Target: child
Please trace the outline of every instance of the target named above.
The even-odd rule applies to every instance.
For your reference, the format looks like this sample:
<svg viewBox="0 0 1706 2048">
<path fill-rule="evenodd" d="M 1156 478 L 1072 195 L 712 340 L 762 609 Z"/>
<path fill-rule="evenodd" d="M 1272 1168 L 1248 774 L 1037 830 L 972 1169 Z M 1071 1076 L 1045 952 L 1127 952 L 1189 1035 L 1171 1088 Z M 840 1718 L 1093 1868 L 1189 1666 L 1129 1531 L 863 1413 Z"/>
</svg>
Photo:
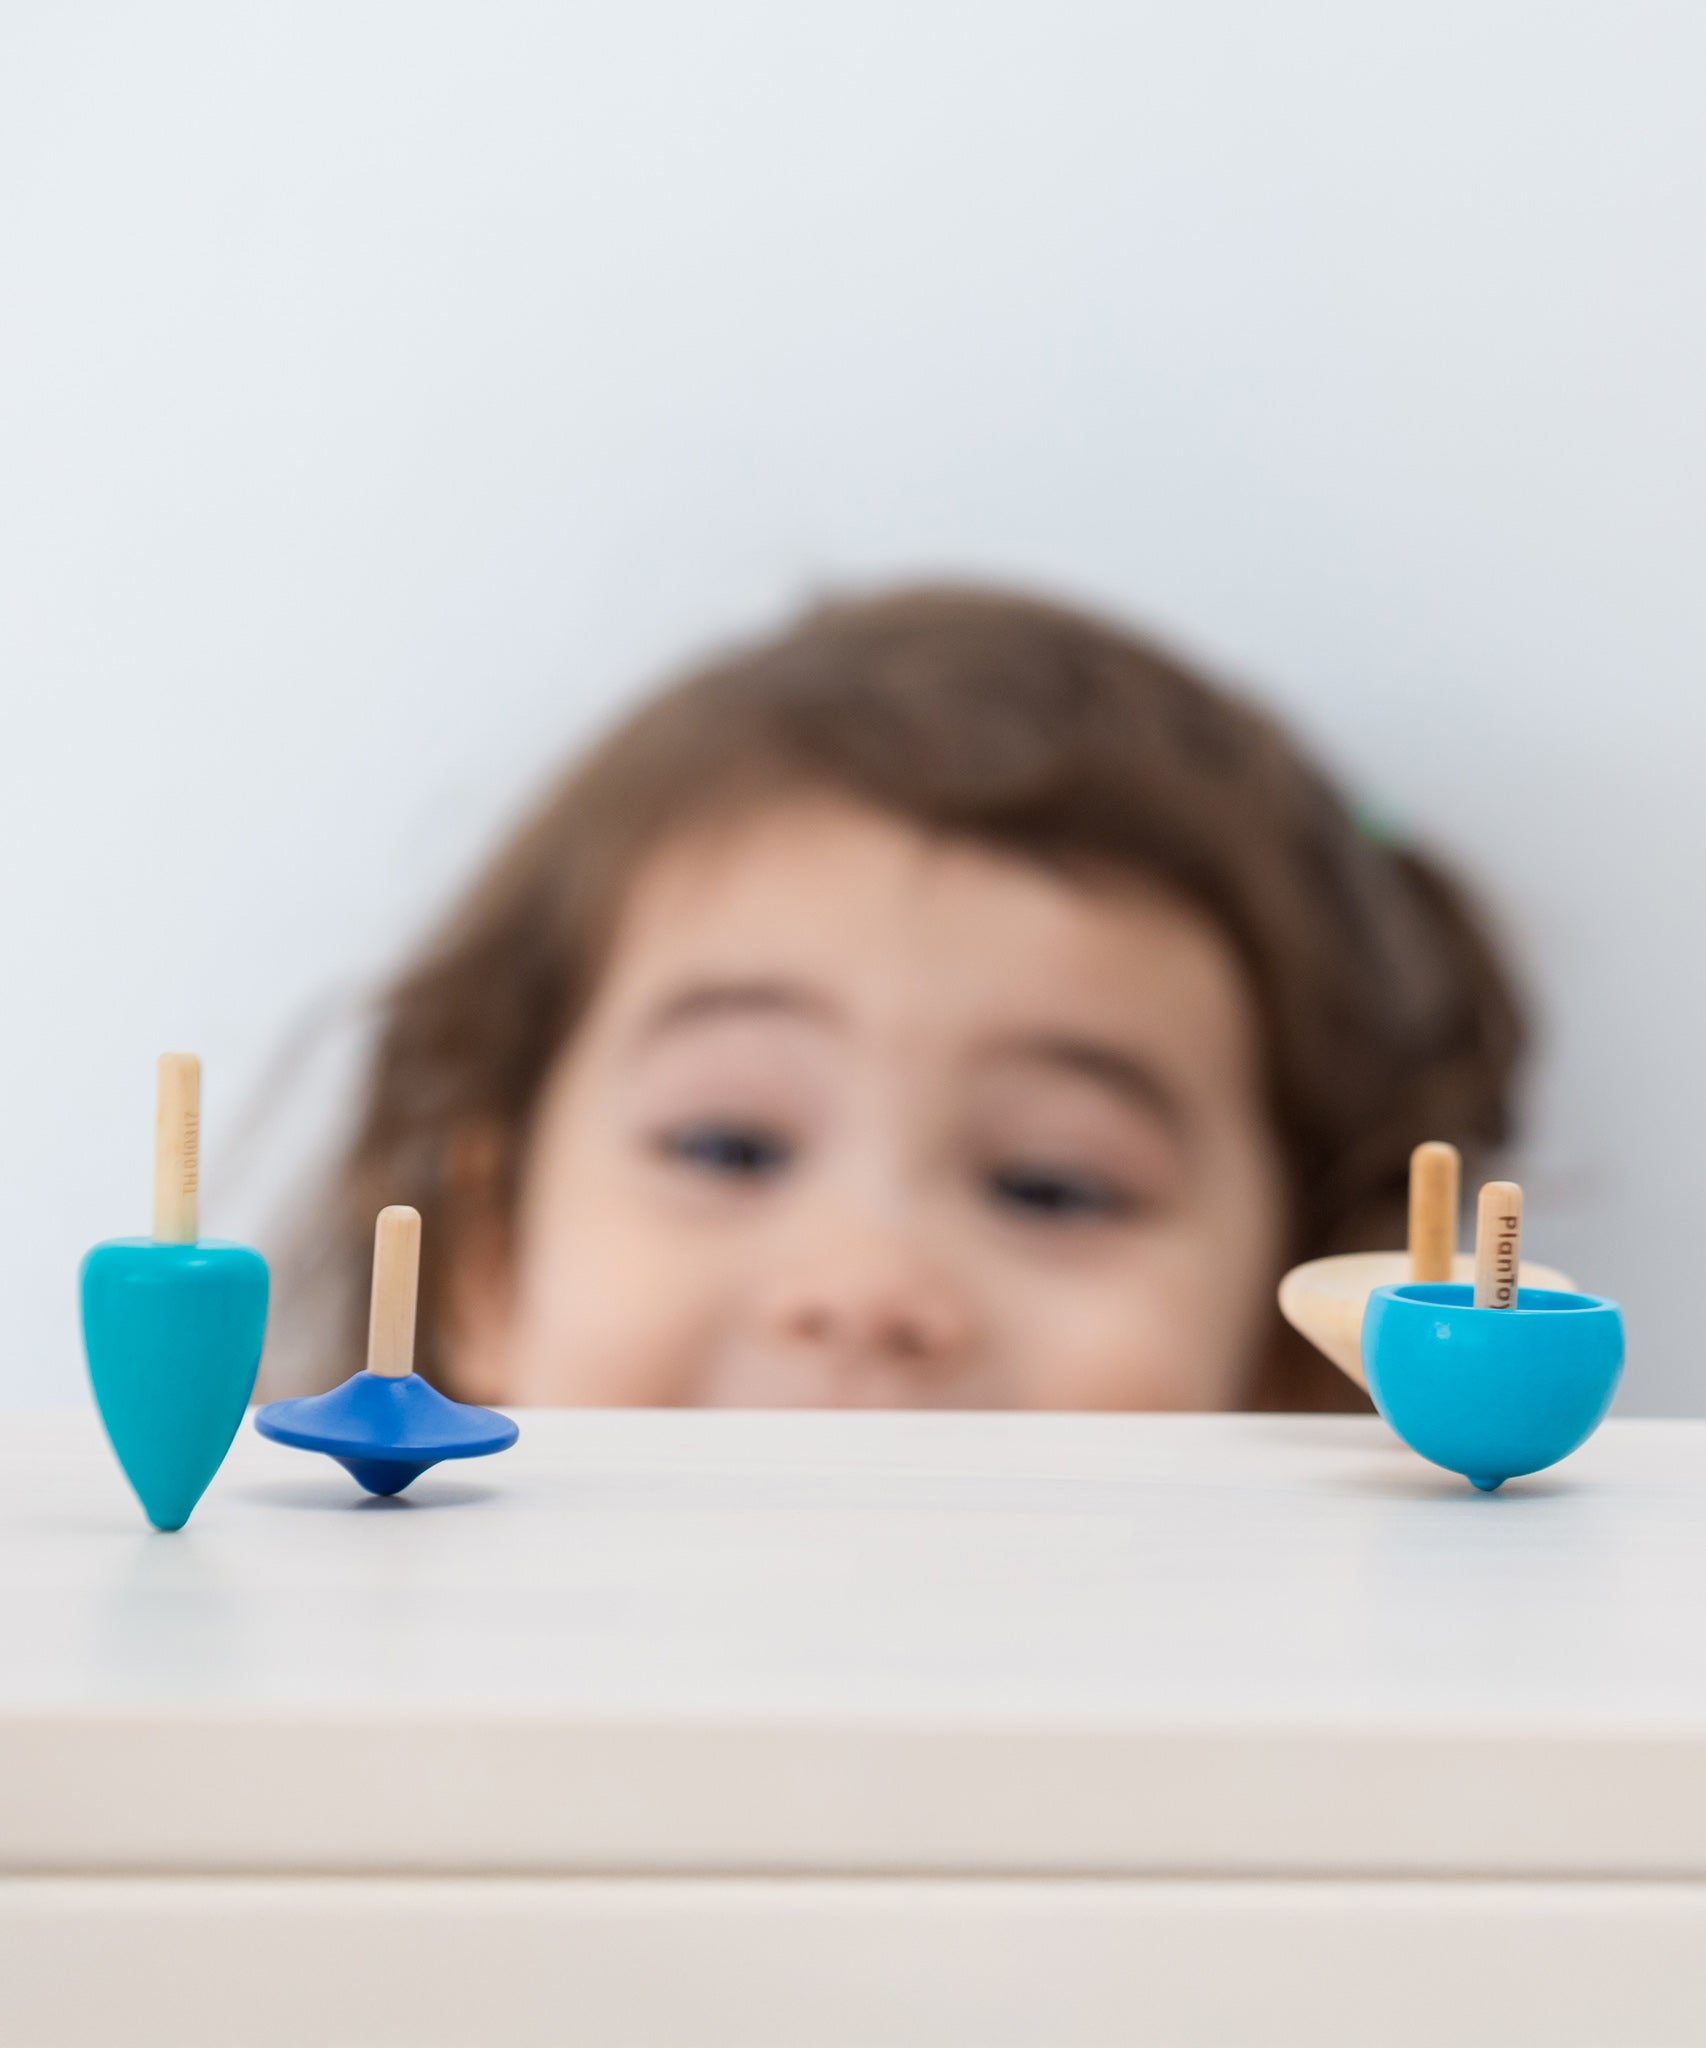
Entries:
<svg viewBox="0 0 1706 2048">
<path fill-rule="evenodd" d="M 425 1217 L 420 1365 L 450 1392 L 479 1402 L 1128 1408 L 1351 1405 L 1353 1390 L 1280 1329 L 1273 1288 L 1288 1263 L 1334 1250 L 1400 1242 L 1408 1150 L 1428 1136 L 1477 1152 L 1503 1138 L 1522 1022 L 1504 973 L 1464 897 L 1423 859 L 1361 830 L 1339 795 L 1271 721 L 1123 631 L 1060 607 L 992 593 L 926 589 L 816 610 L 779 638 L 716 663 L 641 707 L 563 781 L 388 996 L 358 1131 L 324 1215 L 355 1356 L 375 1211 L 408 1201 Z"/>
</svg>

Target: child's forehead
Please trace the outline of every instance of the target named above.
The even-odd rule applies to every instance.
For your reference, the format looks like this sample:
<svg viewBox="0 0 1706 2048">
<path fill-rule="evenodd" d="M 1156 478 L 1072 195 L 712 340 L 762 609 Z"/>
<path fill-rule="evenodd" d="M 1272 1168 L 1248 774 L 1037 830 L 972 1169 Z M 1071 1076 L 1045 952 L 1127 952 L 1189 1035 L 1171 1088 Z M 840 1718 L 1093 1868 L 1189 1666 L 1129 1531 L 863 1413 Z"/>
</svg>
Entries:
<svg viewBox="0 0 1706 2048">
<path fill-rule="evenodd" d="M 1116 937 L 1158 921 L 1207 922 L 1152 877 L 1049 864 L 978 838 L 926 827 L 848 796 L 809 792 L 773 801 L 669 835 L 640 866 L 622 920 L 625 933 L 714 923 L 732 930 L 747 922 L 780 933 L 792 928 L 828 944 L 865 936 L 868 928 L 891 935 L 916 926 L 961 927 L 976 936 L 979 917 L 998 914 L 1010 937 L 1078 931 Z"/>
<path fill-rule="evenodd" d="M 926 996 L 966 1014 L 1086 1005 L 1120 1016 L 1161 1002 L 1185 1027 L 1200 1027 L 1232 1008 L 1244 1012 L 1248 996 L 1230 943 L 1206 915 L 1150 877 L 1057 869 L 969 838 L 933 832 L 846 797 L 805 793 L 668 838 L 643 864 L 627 897 L 606 977 L 624 1011 L 668 1001 L 697 980 L 792 980 L 848 1009 Z"/>
</svg>

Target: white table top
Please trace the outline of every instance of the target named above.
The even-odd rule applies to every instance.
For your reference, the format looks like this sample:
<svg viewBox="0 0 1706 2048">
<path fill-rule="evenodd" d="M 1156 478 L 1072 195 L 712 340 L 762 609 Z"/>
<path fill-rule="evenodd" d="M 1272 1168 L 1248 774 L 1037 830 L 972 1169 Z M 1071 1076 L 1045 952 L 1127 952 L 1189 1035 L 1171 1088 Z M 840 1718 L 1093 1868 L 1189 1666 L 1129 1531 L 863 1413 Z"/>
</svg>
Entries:
<svg viewBox="0 0 1706 2048">
<path fill-rule="evenodd" d="M 370 1502 L 334 1465 L 243 1435 L 186 1532 L 148 1533 L 89 1414 L 0 1420 L 0 1869 L 777 1870 L 1706 1874 L 1706 1423 L 1615 1422 L 1563 1468 L 1487 1497 L 1417 1461 L 1372 1419 L 913 1415 L 524 1413 L 518 1448 L 492 1461 L 436 1468 L 398 1502 Z"/>
</svg>

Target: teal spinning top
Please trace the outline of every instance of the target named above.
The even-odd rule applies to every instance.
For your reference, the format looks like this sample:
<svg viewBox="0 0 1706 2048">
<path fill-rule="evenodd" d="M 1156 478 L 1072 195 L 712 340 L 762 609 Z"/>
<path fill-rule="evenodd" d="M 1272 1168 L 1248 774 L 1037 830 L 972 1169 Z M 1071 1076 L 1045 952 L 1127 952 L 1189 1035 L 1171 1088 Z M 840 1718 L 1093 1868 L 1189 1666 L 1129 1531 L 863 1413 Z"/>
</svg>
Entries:
<svg viewBox="0 0 1706 2048">
<path fill-rule="evenodd" d="M 1370 1295 L 1361 1338 L 1368 1388 L 1384 1418 L 1415 1452 L 1488 1492 L 1559 1462 L 1586 1441 L 1606 1415 L 1619 1385 L 1624 1357 L 1624 1329 L 1619 1306 L 1603 1297 L 1520 1284 L 1521 1189 L 1512 1182 L 1490 1182 L 1480 1191 L 1475 1287 L 1436 1282 L 1381 1286 Z"/>
<path fill-rule="evenodd" d="M 254 1386 L 264 1340 L 269 1284 L 266 1261 L 247 1247 L 198 1239 L 200 1063 L 191 1055 L 167 1054 L 158 1063 L 154 1237 L 113 1240 L 96 1246 L 83 1261 L 80 1286 L 83 1333 L 93 1392 L 110 1443 L 151 1524 L 162 1531 L 182 1528 L 229 1450 Z"/>
<path fill-rule="evenodd" d="M 370 1493 L 387 1497 L 401 1491 L 430 1466 L 443 1460 L 483 1456 L 508 1448 L 518 1438 L 517 1424 L 492 1410 L 451 1401 L 412 1371 L 420 1241 L 420 1216 L 412 1207 L 390 1206 L 377 1219 L 367 1368 L 327 1394 L 274 1402 L 256 1412 L 255 1429 L 275 1441 L 332 1456 Z"/>
<path fill-rule="evenodd" d="M 1509 1308 L 1478 1307 L 1469 1286 L 1412 1284 L 1379 1288 L 1371 1297 L 1362 1334 L 1369 1389 L 1381 1413 L 1412 1450 L 1486 1491 L 1559 1462 L 1588 1438 L 1604 1418 L 1618 1389 L 1624 1357 L 1624 1328 L 1617 1304 L 1600 1296 L 1522 1287 Z"/>
</svg>

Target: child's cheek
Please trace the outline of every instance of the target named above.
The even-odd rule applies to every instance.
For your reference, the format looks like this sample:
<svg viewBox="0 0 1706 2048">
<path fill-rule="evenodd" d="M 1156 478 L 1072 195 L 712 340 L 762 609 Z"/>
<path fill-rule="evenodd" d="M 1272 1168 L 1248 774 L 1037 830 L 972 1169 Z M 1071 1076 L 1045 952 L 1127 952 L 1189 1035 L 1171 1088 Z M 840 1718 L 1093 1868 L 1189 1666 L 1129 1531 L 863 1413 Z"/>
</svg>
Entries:
<svg viewBox="0 0 1706 2048">
<path fill-rule="evenodd" d="M 1243 1395 L 1247 1366 L 1246 1350 L 1211 1282 L 1212 1269 L 1187 1234 L 1129 1247 L 1096 1272 L 1008 1275 L 1001 1293 L 996 1319 L 1011 1405 L 1028 1409 L 1114 1410 L 1219 1410 L 1235 1406 Z"/>
<path fill-rule="evenodd" d="M 549 1252 L 539 1251 L 526 1281 L 515 1372 L 521 1400 L 542 1404 L 668 1406 L 694 1404 L 726 1326 L 733 1283 L 729 1248 L 657 1220 L 607 1211 L 600 1216 L 586 1211 Z"/>
</svg>

